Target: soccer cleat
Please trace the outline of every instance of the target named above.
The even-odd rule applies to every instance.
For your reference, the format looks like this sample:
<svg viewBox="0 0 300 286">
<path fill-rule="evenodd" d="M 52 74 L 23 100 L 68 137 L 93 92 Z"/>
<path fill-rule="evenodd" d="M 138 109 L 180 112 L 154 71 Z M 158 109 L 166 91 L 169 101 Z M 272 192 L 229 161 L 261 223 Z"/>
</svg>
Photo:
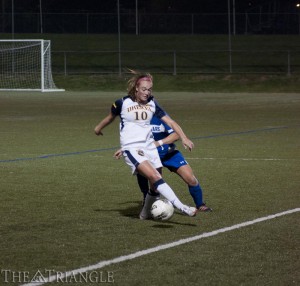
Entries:
<svg viewBox="0 0 300 286">
<path fill-rule="evenodd" d="M 151 215 L 150 217 L 149 215 L 142 212 L 139 214 L 139 218 L 142 220 L 146 220 L 151 219 Z"/>
<path fill-rule="evenodd" d="M 150 192 L 146 195 L 144 202 L 142 210 L 139 215 L 139 217 L 141 220 L 152 219 L 150 211 L 153 203 L 158 199 L 159 199 L 159 195 L 151 195 Z"/>
<path fill-rule="evenodd" d="M 146 208 L 145 205 L 144 205 L 139 215 L 139 218 L 142 220 L 146 220 L 151 218 L 151 216 L 150 209 Z"/>
<path fill-rule="evenodd" d="M 141 203 L 142 207 L 144 206 L 145 202 L 145 198 L 143 198 Z"/>
<path fill-rule="evenodd" d="M 198 207 L 198 212 L 211 212 L 212 210 L 212 209 L 206 206 L 204 202 L 202 205 Z"/>
<path fill-rule="evenodd" d="M 185 207 L 181 210 L 182 212 L 183 213 L 191 217 L 197 216 L 196 215 L 198 210 L 194 207 L 184 206 Z"/>
</svg>

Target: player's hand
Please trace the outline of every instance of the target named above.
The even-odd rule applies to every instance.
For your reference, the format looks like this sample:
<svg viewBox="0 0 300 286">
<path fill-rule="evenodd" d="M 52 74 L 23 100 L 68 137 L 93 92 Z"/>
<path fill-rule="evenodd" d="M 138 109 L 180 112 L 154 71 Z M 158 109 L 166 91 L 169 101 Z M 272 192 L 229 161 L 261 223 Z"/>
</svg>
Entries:
<svg viewBox="0 0 300 286">
<path fill-rule="evenodd" d="M 194 143 L 190 140 L 187 138 L 186 138 L 182 140 L 182 143 L 185 149 L 188 149 L 189 151 L 193 151 L 192 150 L 194 147 Z"/>
<path fill-rule="evenodd" d="M 117 159 L 120 159 L 123 155 L 123 153 L 121 149 L 120 149 L 115 152 L 113 157 Z"/>
<path fill-rule="evenodd" d="M 97 136 L 102 135 L 103 137 L 103 132 L 102 134 L 101 129 L 97 128 L 99 127 L 97 125 L 94 130 L 94 131 Z"/>
</svg>

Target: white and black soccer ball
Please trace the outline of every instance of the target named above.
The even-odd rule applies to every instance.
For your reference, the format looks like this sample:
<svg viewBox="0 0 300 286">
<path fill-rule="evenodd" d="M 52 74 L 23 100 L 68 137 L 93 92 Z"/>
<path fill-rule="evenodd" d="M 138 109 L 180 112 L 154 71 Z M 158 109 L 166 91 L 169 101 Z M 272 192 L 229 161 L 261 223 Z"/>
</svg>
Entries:
<svg viewBox="0 0 300 286">
<path fill-rule="evenodd" d="M 174 208 L 172 204 L 172 203 L 165 199 L 158 199 L 160 200 L 156 200 L 152 205 L 151 210 L 151 216 L 156 220 L 168 220 L 173 216 L 174 212 Z"/>
</svg>

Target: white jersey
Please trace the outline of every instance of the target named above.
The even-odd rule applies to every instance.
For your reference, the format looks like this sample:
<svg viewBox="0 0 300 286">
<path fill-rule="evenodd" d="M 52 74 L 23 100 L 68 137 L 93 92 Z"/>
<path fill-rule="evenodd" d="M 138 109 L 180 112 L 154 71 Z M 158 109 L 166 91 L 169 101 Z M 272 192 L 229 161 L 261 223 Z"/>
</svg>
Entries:
<svg viewBox="0 0 300 286">
<path fill-rule="evenodd" d="M 134 101 L 128 96 L 126 96 L 121 99 L 115 101 L 111 108 L 111 112 L 115 115 L 120 116 L 120 142 L 122 150 L 125 150 L 134 147 L 146 147 L 150 145 L 154 140 L 152 132 L 152 126 L 150 122 L 154 114 L 160 118 L 166 115 L 166 113 L 154 100 L 152 96 L 148 99 L 148 103 L 144 105 Z"/>
</svg>

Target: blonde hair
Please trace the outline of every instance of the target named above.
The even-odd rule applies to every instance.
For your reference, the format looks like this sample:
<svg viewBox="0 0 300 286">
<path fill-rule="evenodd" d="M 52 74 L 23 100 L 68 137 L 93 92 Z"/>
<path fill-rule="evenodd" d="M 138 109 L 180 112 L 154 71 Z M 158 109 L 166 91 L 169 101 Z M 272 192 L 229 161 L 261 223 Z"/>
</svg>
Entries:
<svg viewBox="0 0 300 286">
<path fill-rule="evenodd" d="M 153 82 L 153 78 L 151 74 L 149 73 L 144 73 L 142 72 L 129 69 L 129 71 L 133 76 L 128 80 L 127 85 L 127 91 L 132 100 L 135 100 L 136 98 L 136 88 L 139 84 L 139 83 L 142 79 L 145 80 Z"/>
</svg>

